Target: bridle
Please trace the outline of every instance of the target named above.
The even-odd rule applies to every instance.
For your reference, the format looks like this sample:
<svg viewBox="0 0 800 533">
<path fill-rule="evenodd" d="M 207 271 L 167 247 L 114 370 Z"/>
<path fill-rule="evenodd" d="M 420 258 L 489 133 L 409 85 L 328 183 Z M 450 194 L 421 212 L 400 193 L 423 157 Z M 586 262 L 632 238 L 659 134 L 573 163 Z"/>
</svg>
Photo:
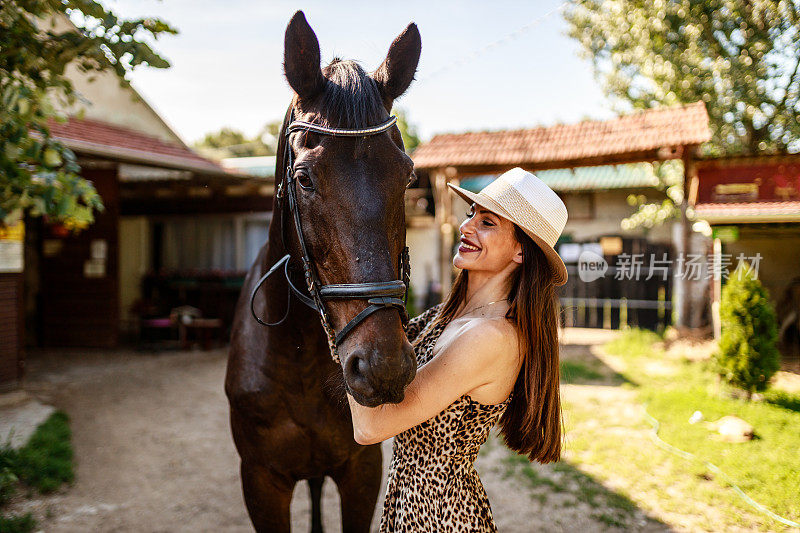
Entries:
<svg viewBox="0 0 800 533">
<path fill-rule="evenodd" d="M 281 239 L 286 250 L 286 243 L 284 214 L 286 210 L 283 199 L 288 198 L 288 210 L 293 214 L 295 230 L 301 247 L 303 268 L 309 296 L 302 293 L 292 282 L 289 273 L 290 253 L 285 255 L 279 260 L 258 280 L 250 296 L 251 314 L 259 324 L 270 327 L 281 325 L 289 315 L 292 292 L 303 303 L 319 313 L 321 322 L 327 337 L 333 360 L 339 364 L 338 347 L 347 335 L 359 324 L 374 312 L 386 308 L 398 309 L 404 329 L 409 322 L 405 305 L 407 300 L 410 280 L 410 263 L 408 247 L 403 248 L 399 262 L 399 268 L 402 280 L 380 282 L 348 283 L 321 285 L 304 239 L 298 206 L 294 172 L 294 155 L 289 138 L 294 131 L 314 132 L 325 135 L 351 137 L 363 137 L 381 134 L 396 124 L 395 115 L 379 125 L 362 129 L 337 129 L 299 120 L 294 120 L 294 109 L 291 107 L 284 133 L 284 160 L 286 164 L 284 175 L 277 187 L 276 199 L 281 203 Z M 257 317 L 254 307 L 254 300 L 259 289 L 272 274 L 282 266 L 288 285 L 286 314 L 278 322 L 268 323 Z M 324 301 L 334 299 L 366 299 L 369 305 L 354 317 L 336 334 L 330 323 Z"/>
</svg>

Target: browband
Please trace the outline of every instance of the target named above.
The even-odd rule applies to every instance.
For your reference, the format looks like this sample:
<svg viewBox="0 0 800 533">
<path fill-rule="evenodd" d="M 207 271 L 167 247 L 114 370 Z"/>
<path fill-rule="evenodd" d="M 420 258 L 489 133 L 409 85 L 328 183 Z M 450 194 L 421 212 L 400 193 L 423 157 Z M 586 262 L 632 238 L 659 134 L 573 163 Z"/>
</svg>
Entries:
<svg viewBox="0 0 800 533">
<path fill-rule="evenodd" d="M 354 137 L 372 135 L 388 130 L 397 122 L 397 116 L 391 116 L 388 120 L 378 125 L 369 128 L 359 129 L 341 129 L 331 128 L 305 121 L 295 120 L 288 125 L 286 132 L 286 136 L 295 131 L 312 131 L 326 135 Z"/>
</svg>

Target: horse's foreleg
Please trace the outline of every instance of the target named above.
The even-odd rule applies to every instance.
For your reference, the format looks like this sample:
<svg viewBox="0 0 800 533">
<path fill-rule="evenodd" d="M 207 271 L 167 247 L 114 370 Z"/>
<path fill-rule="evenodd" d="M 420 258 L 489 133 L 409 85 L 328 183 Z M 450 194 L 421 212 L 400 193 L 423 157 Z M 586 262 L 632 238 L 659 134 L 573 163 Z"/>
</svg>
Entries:
<svg viewBox="0 0 800 533">
<path fill-rule="evenodd" d="M 369 533 L 382 480 L 382 453 L 380 444 L 366 446 L 359 454 L 353 456 L 340 471 L 331 476 L 336 483 L 340 494 L 342 521 L 342 532 L 347 533 Z"/>
<path fill-rule="evenodd" d="M 249 516 L 254 527 L 257 532 L 291 533 L 290 505 L 295 483 L 287 479 L 282 479 L 266 468 L 255 463 L 242 461 L 241 466 L 241 475 L 244 497 Z"/>
</svg>

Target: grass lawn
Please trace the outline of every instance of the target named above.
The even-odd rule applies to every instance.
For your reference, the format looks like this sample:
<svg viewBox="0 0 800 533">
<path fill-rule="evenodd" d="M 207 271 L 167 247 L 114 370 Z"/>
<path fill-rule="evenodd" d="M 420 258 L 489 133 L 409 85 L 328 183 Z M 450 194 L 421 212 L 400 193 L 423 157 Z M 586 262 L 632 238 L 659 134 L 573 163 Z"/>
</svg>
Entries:
<svg viewBox="0 0 800 533">
<path fill-rule="evenodd" d="M 751 498 L 774 513 L 794 522 L 800 522 L 800 395 L 773 390 L 764 393 L 762 401 L 748 401 L 727 397 L 705 360 L 695 360 L 679 349 L 663 350 L 660 337 L 648 331 L 629 330 L 603 346 L 565 345 L 561 359 L 562 397 L 566 433 L 561 462 L 549 465 L 532 464 L 510 451 L 505 463 L 508 474 L 527 482 L 533 499 L 564 499 L 564 491 L 590 506 L 592 516 L 614 530 L 635 530 L 640 512 L 669 529 L 692 531 L 797 531 L 750 506 L 725 479 L 703 463 L 713 463 Z M 754 426 L 755 439 L 741 443 L 730 443 L 715 439 L 704 423 L 689 424 L 690 416 L 699 409 L 707 422 L 734 414 Z M 659 436 L 667 443 L 698 457 L 691 460 L 657 446 L 645 410 L 660 423 Z"/>
<path fill-rule="evenodd" d="M 776 531 L 791 529 L 749 506 L 726 480 L 703 463 L 709 462 L 717 466 L 734 483 L 751 498 L 773 512 L 789 520 L 800 522 L 800 396 L 774 390 L 765 392 L 761 401 L 749 401 L 727 397 L 724 386 L 719 384 L 707 360 L 693 361 L 675 354 L 668 357 L 659 347 L 657 336 L 649 332 L 630 330 L 604 347 L 606 352 L 617 357 L 622 364 L 618 371 L 627 382 L 622 386 L 635 390 L 637 399 L 660 424 L 659 437 L 669 444 L 696 456 L 696 460 L 686 459 L 651 446 L 647 453 L 640 453 L 629 462 L 661 478 L 661 483 L 681 487 L 684 495 L 715 508 L 717 516 L 709 528 L 722 525 Z M 687 420 L 699 409 L 706 421 L 714 421 L 725 415 L 735 415 L 754 425 L 755 439 L 742 443 L 731 443 L 716 439 L 703 423 L 691 424 Z M 669 366 L 670 372 L 649 372 L 654 362 Z M 621 467 L 619 459 L 608 453 L 606 459 Z M 593 443 L 592 449 L 604 448 L 600 443 Z"/>
<path fill-rule="evenodd" d="M 38 427 L 24 447 L 16 450 L 5 444 L 0 450 L 0 532 L 6 533 L 29 532 L 35 529 L 36 523 L 30 513 L 19 516 L 7 516 L 2 507 L 19 488 L 25 488 L 43 493 L 52 492 L 64 483 L 74 480 L 73 459 L 73 451 L 71 443 L 71 434 L 68 418 L 64 412 L 57 411 Z"/>
</svg>

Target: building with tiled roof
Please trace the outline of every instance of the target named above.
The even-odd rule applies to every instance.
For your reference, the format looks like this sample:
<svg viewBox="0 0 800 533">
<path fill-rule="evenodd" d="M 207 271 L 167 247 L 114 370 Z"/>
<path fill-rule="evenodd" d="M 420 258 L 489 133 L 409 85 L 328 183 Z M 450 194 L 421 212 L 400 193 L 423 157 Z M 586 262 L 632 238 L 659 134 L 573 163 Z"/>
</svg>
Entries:
<svg viewBox="0 0 800 533">
<path fill-rule="evenodd" d="M 186 304 L 196 306 L 206 318 L 221 319 L 215 335 L 222 340 L 229 325 L 244 274 L 266 241 L 271 214 L 274 178 L 253 176 L 241 169 L 230 169 L 193 151 L 128 82 L 112 72 L 87 73 L 70 64 L 65 72 L 78 96 L 73 103 L 55 102 L 66 121 L 49 123 L 51 136 L 75 152 L 81 176 L 94 185 L 104 205 L 92 225 L 75 234 L 61 225 L 34 218 L 15 234 L 0 234 L 0 242 L 24 235 L 24 266 L 0 280 L 0 306 L 11 311 L 2 318 L 8 324 L 19 324 L 12 341 L 0 345 L 0 388 L 20 380 L 23 371 L 21 341 L 27 337 L 36 345 L 114 347 L 129 334 L 134 340 L 144 319 L 169 317 L 170 307 Z M 52 31 L 71 31 L 70 22 L 65 18 L 56 20 Z"/>
<path fill-rule="evenodd" d="M 589 301 L 602 300 L 615 305 L 620 299 L 609 294 L 591 293 L 598 286 L 583 284 L 577 275 L 577 259 L 582 249 L 603 250 L 604 254 L 612 256 L 632 250 L 674 249 L 678 225 L 671 223 L 649 228 L 621 224 L 636 211 L 636 202 L 660 203 L 666 199 L 666 185 L 671 183 L 660 169 L 667 160 L 680 160 L 691 171 L 699 146 L 711 138 L 708 114 L 702 101 L 684 105 L 643 110 L 612 119 L 511 130 L 438 134 L 417 148 L 412 155 L 418 174 L 425 176 L 432 189 L 439 240 L 438 266 L 444 293 L 452 276 L 453 230 L 460 225 L 467 207 L 462 200 L 449 193 L 446 184 L 450 181 L 477 192 L 503 172 L 518 166 L 531 171 L 559 195 L 567 207 L 569 219 L 556 248 L 567 264 L 570 280 L 560 293 L 567 303 L 585 307 Z M 607 290 L 631 295 L 646 284 L 642 286 Z M 594 324 L 609 324 L 621 319 L 618 313 L 611 319 L 598 319 Z M 670 179 L 675 180 L 675 168 L 679 179 L 683 166 L 672 164 Z M 663 325 L 668 318 L 662 314 L 659 319 Z M 651 305 L 642 295 L 642 305 Z"/>
<path fill-rule="evenodd" d="M 717 334 L 721 332 L 717 312 L 722 288 L 728 276 L 742 260 L 747 262 L 767 290 L 778 315 L 780 350 L 787 359 L 794 359 L 800 368 L 800 286 L 800 153 L 743 157 L 731 157 L 698 161 L 696 177 L 691 181 L 689 200 L 694 209 L 694 216 L 708 224 L 713 241 L 713 254 L 720 273 L 712 286 L 712 298 Z"/>
</svg>

